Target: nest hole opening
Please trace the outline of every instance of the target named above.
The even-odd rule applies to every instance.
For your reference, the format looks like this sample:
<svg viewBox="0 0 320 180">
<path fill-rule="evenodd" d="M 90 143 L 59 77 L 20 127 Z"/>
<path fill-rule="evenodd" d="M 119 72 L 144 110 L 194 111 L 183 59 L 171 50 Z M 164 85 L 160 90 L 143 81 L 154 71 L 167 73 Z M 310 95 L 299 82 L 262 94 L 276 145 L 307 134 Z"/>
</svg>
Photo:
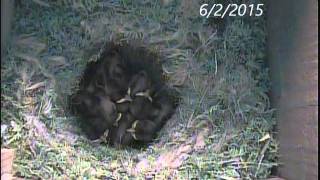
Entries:
<svg viewBox="0 0 320 180">
<path fill-rule="evenodd" d="M 137 47 L 127 44 L 119 44 L 108 42 L 103 49 L 96 61 L 90 61 L 79 79 L 78 87 L 70 97 L 70 104 L 71 113 L 79 117 L 80 127 L 90 140 L 100 143 L 106 143 L 116 147 L 126 147 L 128 146 L 138 148 L 146 145 L 154 141 L 158 133 L 164 125 L 173 114 L 178 104 L 178 93 L 166 84 L 160 61 L 160 56 L 142 47 Z"/>
</svg>

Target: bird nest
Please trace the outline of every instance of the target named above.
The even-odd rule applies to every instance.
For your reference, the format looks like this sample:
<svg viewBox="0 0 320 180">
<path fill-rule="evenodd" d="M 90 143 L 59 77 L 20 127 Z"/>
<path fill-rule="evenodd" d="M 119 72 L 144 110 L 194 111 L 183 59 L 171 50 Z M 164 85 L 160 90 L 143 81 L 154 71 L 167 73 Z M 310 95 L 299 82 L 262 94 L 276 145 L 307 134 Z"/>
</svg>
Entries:
<svg viewBox="0 0 320 180">
<path fill-rule="evenodd" d="M 81 123 L 81 127 L 89 139 L 99 143 L 107 143 L 117 147 L 133 146 L 134 147 L 144 145 L 152 141 L 156 136 L 158 132 L 172 115 L 177 105 L 176 97 L 176 92 L 171 88 L 166 85 L 159 58 L 155 53 L 148 52 L 145 48 L 135 48 L 129 45 L 121 45 L 113 43 L 107 43 L 97 61 L 93 61 L 89 62 L 80 80 L 77 90 L 72 94 L 70 104 L 72 113 L 80 117 Z"/>
</svg>

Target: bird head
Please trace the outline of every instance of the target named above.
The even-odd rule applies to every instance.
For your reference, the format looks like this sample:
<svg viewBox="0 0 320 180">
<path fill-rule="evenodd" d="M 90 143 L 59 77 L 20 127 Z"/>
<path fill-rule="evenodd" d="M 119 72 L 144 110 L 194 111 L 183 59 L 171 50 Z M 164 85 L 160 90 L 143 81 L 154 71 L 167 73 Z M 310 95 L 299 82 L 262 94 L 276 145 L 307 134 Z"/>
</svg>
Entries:
<svg viewBox="0 0 320 180">
<path fill-rule="evenodd" d="M 131 89 L 130 86 L 127 90 L 126 95 L 125 93 L 124 97 L 120 98 L 117 100 L 116 101 L 117 104 L 127 103 L 128 102 L 132 102 L 133 101 L 131 97 Z"/>
</svg>

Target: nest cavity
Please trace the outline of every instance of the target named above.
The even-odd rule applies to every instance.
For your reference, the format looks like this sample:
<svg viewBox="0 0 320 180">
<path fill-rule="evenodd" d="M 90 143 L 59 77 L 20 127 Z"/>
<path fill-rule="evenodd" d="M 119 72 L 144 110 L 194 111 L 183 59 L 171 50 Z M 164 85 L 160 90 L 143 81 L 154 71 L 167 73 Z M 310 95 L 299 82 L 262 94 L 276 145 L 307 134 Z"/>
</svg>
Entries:
<svg viewBox="0 0 320 180">
<path fill-rule="evenodd" d="M 159 58 L 156 54 L 150 52 L 144 48 L 127 45 L 121 45 L 113 43 L 107 43 L 99 57 L 96 61 L 92 61 L 88 63 L 86 68 L 80 79 L 78 87 L 71 97 L 70 103 L 72 112 L 79 117 L 81 127 L 89 139 L 94 141 L 103 142 L 119 147 L 139 145 L 144 145 L 153 141 L 158 132 L 172 115 L 177 105 L 177 92 L 167 86 L 165 80 Z"/>
</svg>

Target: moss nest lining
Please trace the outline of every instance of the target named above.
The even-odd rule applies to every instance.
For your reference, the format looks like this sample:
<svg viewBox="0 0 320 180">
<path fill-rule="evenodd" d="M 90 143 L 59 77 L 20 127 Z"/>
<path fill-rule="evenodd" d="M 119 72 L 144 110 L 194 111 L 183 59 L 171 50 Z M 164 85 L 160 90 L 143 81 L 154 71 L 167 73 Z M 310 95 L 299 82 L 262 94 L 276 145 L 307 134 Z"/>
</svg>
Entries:
<svg viewBox="0 0 320 180">
<path fill-rule="evenodd" d="M 272 176 L 272 170 L 279 165 L 278 158 L 278 142 L 276 138 L 274 109 L 270 108 L 268 93 L 269 88 L 268 69 L 265 64 L 266 56 L 266 29 L 265 12 L 262 17 L 242 16 L 218 20 L 199 16 L 199 8 L 203 2 L 196 0 L 131 0 L 94 0 L 56 1 L 42 0 L 40 1 L 18 1 L 13 27 L 13 37 L 12 44 L 6 51 L 1 63 L 1 148 L 15 149 L 14 176 L 26 179 L 144 179 L 148 178 L 163 179 L 266 179 Z M 130 68 L 137 68 L 136 72 L 143 70 L 161 80 L 155 82 L 163 82 L 175 98 L 179 99 L 175 112 L 156 135 L 154 140 L 141 148 L 115 148 L 111 145 L 93 143 L 85 134 L 78 122 L 90 123 L 88 119 L 71 114 L 67 110 L 71 99 L 89 82 L 80 78 L 93 78 L 90 73 L 94 74 L 104 52 L 109 52 L 121 45 L 120 54 L 123 59 L 140 62 L 141 68 L 134 62 Z M 247 3 L 241 0 L 229 1 L 238 4 Z M 107 45 L 94 46 L 106 42 L 117 42 Z M 259 0 L 253 3 L 268 3 L 264 0 Z M 219 21 L 224 24 L 219 28 Z"/>
<path fill-rule="evenodd" d="M 150 142 L 155 138 L 156 134 L 173 114 L 177 105 L 177 93 L 166 85 L 162 67 L 156 55 L 143 48 L 135 48 L 127 44 L 123 45 L 111 43 L 106 43 L 103 51 L 97 60 L 89 62 L 81 78 L 77 90 L 71 97 L 70 106 L 73 113 L 81 117 L 81 127 L 87 135 L 89 139 L 99 142 L 105 142 L 118 147 L 143 145 Z"/>
</svg>

